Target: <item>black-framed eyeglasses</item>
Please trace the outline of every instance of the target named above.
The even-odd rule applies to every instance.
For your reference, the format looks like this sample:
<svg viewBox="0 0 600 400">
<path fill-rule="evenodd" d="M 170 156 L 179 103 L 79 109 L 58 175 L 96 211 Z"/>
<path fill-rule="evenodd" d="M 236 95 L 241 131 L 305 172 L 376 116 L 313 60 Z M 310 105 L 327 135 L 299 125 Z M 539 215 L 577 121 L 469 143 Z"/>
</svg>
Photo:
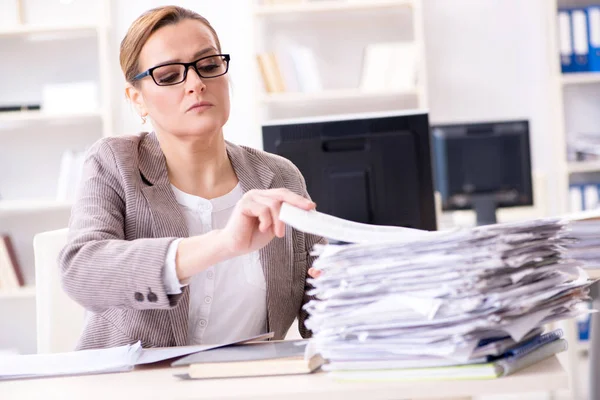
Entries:
<svg viewBox="0 0 600 400">
<path fill-rule="evenodd" d="M 147 76 L 151 76 L 157 86 L 166 86 L 175 85 L 184 82 L 187 77 L 188 70 L 191 66 L 201 78 L 213 78 L 224 75 L 228 72 L 230 58 L 230 54 L 218 54 L 216 55 L 206 56 L 189 63 L 172 63 L 160 65 L 149 69 L 135 76 L 132 81 L 139 80 Z"/>
</svg>

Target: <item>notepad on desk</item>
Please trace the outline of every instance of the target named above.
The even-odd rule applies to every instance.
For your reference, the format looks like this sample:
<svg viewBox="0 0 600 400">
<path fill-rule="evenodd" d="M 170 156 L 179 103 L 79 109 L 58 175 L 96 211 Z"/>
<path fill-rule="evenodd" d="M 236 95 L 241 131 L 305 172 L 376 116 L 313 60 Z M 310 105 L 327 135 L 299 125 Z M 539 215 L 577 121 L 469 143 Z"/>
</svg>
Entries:
<svg viewBox="0 0 600 400">
<path fill-rule="evenodd" d="M 558 339 L 542 345 L 531 351 L 512 356 L 500 358 L 494 361 L 482 363 L 468 364 L 441 367 L 421 368 L 386 369 L 381 363 L 379 369 L 367 370 L 338 370 L 330 372 L 331 376 L 337 380 L 346 381 L 367 381 L 371 382 L 404 381 L 452 380 L 475 379 L 493 379 L 509 375 L 533 365 L 567 349 L 567 342 L 563 339 Z"/>
<path fill-rule="evenodd" d="M 182 375 L 181 378 L 194 379 L 226 378 L 239 377 L 273 376 L 280 375 L 307 374 L 316 371 L 323 365 L 324 359 L 318 354 L 305 358 L 305 353 L 307 341 L 300 340 L 298 341 L 276 341 L 264 343 L 251 343 L 226 347 L 205 352 L 193 354 L 174 362 L 172 366 L 189 366 L 188 374 Z"/>
</svg>

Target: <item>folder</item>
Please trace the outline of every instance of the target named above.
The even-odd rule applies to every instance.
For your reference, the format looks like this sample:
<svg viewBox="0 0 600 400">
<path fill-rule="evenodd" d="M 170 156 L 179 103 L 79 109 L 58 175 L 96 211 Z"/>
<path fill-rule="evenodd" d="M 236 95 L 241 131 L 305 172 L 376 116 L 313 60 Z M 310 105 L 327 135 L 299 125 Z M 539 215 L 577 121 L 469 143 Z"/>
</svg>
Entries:
<svg viewBox="0 0 600 400">
<path fill-rule="evenodd" d="M 587 8 L 588 37 L 589 45 L 589 70 L 591 71 L 600 72 L 600 6 L 591 6 Z"/>
<path fill-rule="evenodd" d="M 589 50 L 587 20 L 587 14 L 586 9 L 579 8 L 571 10 L 572 38 L 573 36 L 573 66 L 575 72 L 584 72 L 589 70 Z"/>
<path fill-rule="evenodd" d="M 559 9 L 557 18 L 559 50 L 560 54 L 561 69 L 562 73 L 574 72 L 573 55 L 573 44 L 571 30 L 571 19 L 570 10 L 566 9 Z"/>
<path fill-rule="evenodd" d="M 457 380 L 468 379 L 493 379 L 509 375 L 533 365 L 567 349 L 567 342 L 563 338 L 546 344 L 520 357 L 516 356 L 502 359 L 489 363 L 427 368 L 395 369 L 343 371 L 343 370 L 330 372 L 330 376 L 337 380 L 342 381 L 385 382 L 412 381 Z"/>
</svg>

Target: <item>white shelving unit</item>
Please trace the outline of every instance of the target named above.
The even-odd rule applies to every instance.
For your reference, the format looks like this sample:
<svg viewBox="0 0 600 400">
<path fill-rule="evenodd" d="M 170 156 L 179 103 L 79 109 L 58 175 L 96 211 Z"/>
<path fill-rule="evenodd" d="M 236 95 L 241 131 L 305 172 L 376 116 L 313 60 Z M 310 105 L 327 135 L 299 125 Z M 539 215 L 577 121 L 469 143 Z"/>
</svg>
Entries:
<svg viewBox="0 0 600 400">
<path fill-rule="evenodd" d="M 427 108 L 427 86 L 423 36 L 423 24 L 421 10 L 421 0 L 318 0 L 306 0 L 284 4 L 267 5 L 258 0 L 254 0 L 255 50 L 257 54 L 270 51 L 280 53 L 296 45 L 310 49 L 315 55 L 322 87 L 321 91 L 265 93 L 263 81 L 257 67 L 257 91 L 264 93 L 258 97 L 261 121 L 279 119 L 365 112 L 392 111 L 410 109 Z M 417 49 L 416 71 L 417 81 L 412 90 L 361 90 L 359 85 L 363 58 L 363 50 L 368 44 L 381 42 L 414 42 Z M 330 35 L 333 29 L 339 34 Z"/>
<path fill-rule="evenodd" d="M 0 112 L 0 234 L 10 235 L 27 286 L 16 289 L 0 289 L 0 319 L 9 322 L 0 334 L 0 349 L 14 349 L 21 353 L 36 353 L 35 306 L 35 276 L 33 246 L 33 238 L 37 233 L 66 227 L 70 214 L 71 202 L 56 200 L 63 153 L 68 150 L 84 151 L 101 137 L 113 134 L 110 86 L 110 12 L 111 0 L 79 0 L 74 3 L 42 0 L 14 1 L 22 7 L 23 21 L 16 18 L 13 24 L 3 24 L 0 28 L 0 48 L 12 57 L 5 57 L 0 65 L 0 83 L 5 89 L 0 94 L 0 105 L 41 104 L 41 111 Z M 86 81 L 96 83 L 98 110 L 51 112 L 44 109 L 42 90 L 44 85 Z"/>
</svg>

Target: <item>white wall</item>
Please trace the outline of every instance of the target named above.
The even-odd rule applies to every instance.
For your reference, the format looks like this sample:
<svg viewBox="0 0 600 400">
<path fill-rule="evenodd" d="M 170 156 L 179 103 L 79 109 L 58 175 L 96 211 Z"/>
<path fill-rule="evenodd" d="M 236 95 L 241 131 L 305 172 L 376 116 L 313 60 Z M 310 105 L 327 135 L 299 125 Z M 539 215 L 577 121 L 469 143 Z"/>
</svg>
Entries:
<svg viewBox="0 0 600 400">
<path fill-rule="evenodd" d="M 176 4 L 194 10 L 208 19 L 219 35 L 223 52 L 232 54 L 232 58 L 229 75 L 232 81 L 232 109 L 230 118 L 225 128 L 225 138 L 233 142 L 258 148 L 262 147 L 257 116 L 255 81 L 257 76 L 254 56 L 253 39 L 254 31 L 250 0 L 180 0 L 176 1 L 144 0 L 133 0 L 125 2 L 113 2 L 113 13 L 114 35 L 112 41 L 113 52 L 115 56 L 114 61 L 113 77 L 115 129 L 115 134 L 132 134 L 149 128 L 140 124 L 140 119 L 124 97 L 124 78 L 118 66 L 118 55 L 119 45 L 129 26 L 142 12 L 154 7 L 170 4 Z"/>
<path fill-rule="evenodd" d="M 530 121 L 532 158 L 533 169 L 546 176 L 550 213 L 557 209 L 554 200 L 557 188 L 552 176 L 556 174 L 555 160 L 560 156 L 553 153 L 550 133 L 553 129 L 551 117 L 551 67 L 548 49 L 548 35 L 545 23 L 546 0 L 424 0 L 426 55 L 428 69 L 430 114 L 431 124 L 526 118 Z"/>
</svg>

